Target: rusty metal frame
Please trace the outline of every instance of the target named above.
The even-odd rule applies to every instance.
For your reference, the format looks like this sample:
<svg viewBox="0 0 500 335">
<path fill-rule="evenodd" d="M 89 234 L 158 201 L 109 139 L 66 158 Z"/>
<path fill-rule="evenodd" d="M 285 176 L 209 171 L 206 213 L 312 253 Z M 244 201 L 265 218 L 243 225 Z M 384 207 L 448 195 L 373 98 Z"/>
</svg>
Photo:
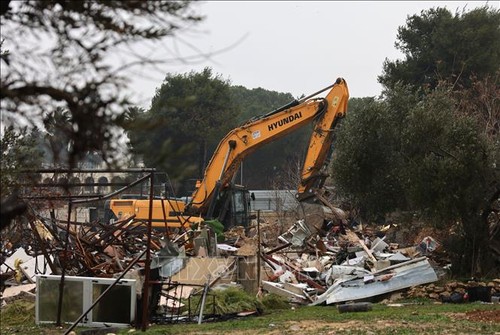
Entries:
<svg viewBox="0 0 500 335">
<path fill-rule="evenodd" d="M 105 295 L 132 267 L 146 253 L 144 273 L 145 271 L 145 280 L 143 290 L 142 323 L 141 328 L 143 332 L 147 329 L 148 321 L 149 292 L 150 280 L 151 244 L 152 222 L 152 212 L 154 196 L 154 179 L 155 169 L 139 168 L 141 169 L 126 169 L 122 170 L 102 169 L 49 169 L 27 170 L 20 171 L 24 174 L 37 173 L 65 173 L 69 174 L 76 173 L 147 173 L 146 175 L 113 192 L 103 195 L 97 195 L 93 194 L 76 196 L 70 194 L 68 189 L 66 188 L 67 195 L 59 196 L 26 196 L 21 198 L 27 200 L 68 200 L 68 211 L 66 229 L 66 234 L 64 244 L 64 257 L 61 263 L 61 279 L 59 285 L 59 292 L 58 307 L 56 325 L 61 326 L 62 303 L 63 299 L 66 268 L 71 221 L 71 213 L 73 205 L 109 199 L 123 192 L 128 189 L 149 179 L 150 181 L 149 204 L 149 217 L 147 231 L 147 240 L 146 247 L 136 259 L 130 263 L 117 280 L 111 285 L 101 294 L 90 308 L 64 333 L 68 334 L 81 320 Z M 47 187 L 47 185 L 42 183 L 36 183 L 29 186 L 38 187 Z M 59 184 L 58 187 L 67 187 L 67 184 Z M 87 186 L 84 182 L 82 186 Z"/>
</svg>

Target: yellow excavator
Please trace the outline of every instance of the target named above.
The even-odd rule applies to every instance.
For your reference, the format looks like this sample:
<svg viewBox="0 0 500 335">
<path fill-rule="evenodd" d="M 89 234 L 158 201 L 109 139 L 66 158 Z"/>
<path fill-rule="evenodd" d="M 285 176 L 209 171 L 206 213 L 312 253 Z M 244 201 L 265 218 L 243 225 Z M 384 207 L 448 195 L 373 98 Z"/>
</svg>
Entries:
<svg viewBox="0 0 500 335">
<path fill-rule="evenodd" d="M 328 159 L 331 154 L 334 126 L 346 114 L 349 95 L 347 84 L 344 79 L 338 78 L 335 83 L 315 93 L 286 105 L 269 113 L 250 119 L 240 126 L 230 131 L 220 142 L 206 168 L 203 179 L 197 182 L 195 190 L 190 197 L 185 199 L 171 198 L 153 200 L 152 226 L 157 228 L 189 226 L 202 221 L 216 219 L 223 224 L 226 229 L 239 225 L 247 227 L 250 220 L 250 194 L 243 186 L 234 184 L 234 178 L 244 158 L 261 147 L 309 124 L 314 124 L 302 170 L 297 196 L 300 202 L 314 197 L 314 190 L 322 187 L 327 176 L 326 167 Z M 118 219 L 134 215 L 136 220 L 149 220 L 149 199 L 111 199 L 109 208 Z M 325 91 L 329 91 L 325 97 L 317 97 Z"/>
</svg>

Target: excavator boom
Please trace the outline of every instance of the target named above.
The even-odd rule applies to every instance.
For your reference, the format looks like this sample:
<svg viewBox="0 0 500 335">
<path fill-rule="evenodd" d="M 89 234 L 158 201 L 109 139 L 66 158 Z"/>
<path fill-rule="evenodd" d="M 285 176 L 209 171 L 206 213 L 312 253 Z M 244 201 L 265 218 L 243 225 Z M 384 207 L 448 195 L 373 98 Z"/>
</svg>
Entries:
<svg viewBox="0 0 500 335">
<path fill-rule="evenodd" d="M 336 83 L 303 99 L 294 102 L 284 107 L 255 119 L 249 121 L 228 133 L 219 144 L 205 171 L 204 177 L 193 193 L 191 203 L 187 210 L 196 213 L 206 214 L 211 204 L 219 191 L 229 186 L 243 159 L 252 152 L 269 142 L 274 141 L 303 126 L 316 120 L 313 134 L 310 140 L 305 169 L 302 175 L 302 181 L 300 192 L 306 191 L 310 186 L 310 182 L 323 165 L 331 146 L 332 137 L 331 130 L 336 119 L 345 113 L 349 96 L 346 82 L 340 77 Z M 315 98 L 313 97 L 331 88 L 325 98 Z"/>
</svg>

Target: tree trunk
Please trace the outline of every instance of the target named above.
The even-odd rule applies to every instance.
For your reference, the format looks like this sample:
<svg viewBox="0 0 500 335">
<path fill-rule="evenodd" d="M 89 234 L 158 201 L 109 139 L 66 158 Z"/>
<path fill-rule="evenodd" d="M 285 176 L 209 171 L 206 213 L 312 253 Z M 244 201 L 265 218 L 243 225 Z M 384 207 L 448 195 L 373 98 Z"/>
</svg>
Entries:
<svg viewBox="0 0 500 335">
<path fill-rule="evenodd" d="M 467 275 L 471 277 L 478 277 L 491 276 L 493 271 L 495 270 L 494 263 L 494 257 L 492 257 L 492 250 L 490 247 L 488 222 L 482 216 L 477 213 L 462 216 L 462 225 L 465 233 L 464 236 L 464 247 L 462 260 L 459 269 L 460 275 Z"/>
</svg>

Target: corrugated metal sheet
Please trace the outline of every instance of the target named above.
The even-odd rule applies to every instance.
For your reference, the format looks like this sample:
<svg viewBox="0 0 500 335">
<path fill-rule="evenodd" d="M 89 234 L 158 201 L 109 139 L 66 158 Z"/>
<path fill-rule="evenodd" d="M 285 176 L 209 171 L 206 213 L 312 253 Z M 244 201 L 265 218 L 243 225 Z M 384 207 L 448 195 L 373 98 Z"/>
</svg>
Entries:
<svg viewBox="0 0 500 335">
<path fill-rule="evenodd" d="M 377 296 L 387 293 L 396 291 L 410 287 L 434 282 L 438 280 L 436 273 L 425 256 L 402 263 L 397 264 L 371 274 L 371 280 L 367 281 L 367 276 L 361 277 L 361 274 L 344 276 L 344 279 L 339 279 L 322 294 L 318 298 L 312 305 L 318 305 L 323 303 L 330 304 L 339 303 L 349 301 L 355 301 Z"/>
</svg>

